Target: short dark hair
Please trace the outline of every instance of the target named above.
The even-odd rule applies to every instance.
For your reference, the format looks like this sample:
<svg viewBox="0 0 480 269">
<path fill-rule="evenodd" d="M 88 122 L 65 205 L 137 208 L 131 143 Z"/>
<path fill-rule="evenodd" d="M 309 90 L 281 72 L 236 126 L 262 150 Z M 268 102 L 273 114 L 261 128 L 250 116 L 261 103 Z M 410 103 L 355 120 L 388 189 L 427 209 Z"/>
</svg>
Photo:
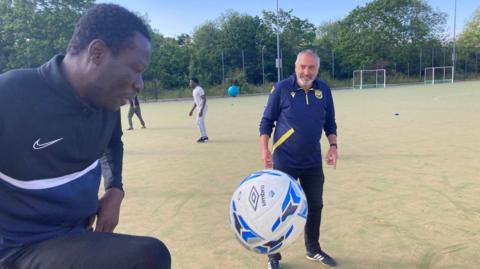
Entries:
<svg viewBox="0 0 480 269">
<path fill-rule="evenodd" d="M 133 13 L 118 5 L 112 4 L 97 4 L 91 8 L 80 18 L 75 27 L 74 32 L 67 49 L 67 53 L 75 55 L 82 51 L 95 39 L 102 39 L 112 51 L 115 56 L 123 49 L 129 46 L 134 33 L 138 32 L 151 41 L 149 30 L 143 20 Z"/>
<path fill-rule="evenodd" d="M 199 80 L 195 77 L 191 77 L 190 80 L 194 82 L 194 83 L 198 85 L 199 84 Z"/>
</svg>

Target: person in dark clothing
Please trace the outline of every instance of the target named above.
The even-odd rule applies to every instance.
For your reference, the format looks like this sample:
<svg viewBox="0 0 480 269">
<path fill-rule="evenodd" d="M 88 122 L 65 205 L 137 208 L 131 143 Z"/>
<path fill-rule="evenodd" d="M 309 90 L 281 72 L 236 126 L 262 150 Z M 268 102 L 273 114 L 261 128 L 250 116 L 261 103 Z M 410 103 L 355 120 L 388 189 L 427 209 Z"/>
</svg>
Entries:
<svg viewBox="0 0 480 269">
<path fill-rule="evenodd" d="M 149 30 L 143 21 L 133 13 L 117 5 L 109 4 L 98 4 L 87 11 L 77 23 L 65 56 L 57 55 L 39 68 L 12 70 L 0 75 L 0 268 L 37 269 L 67 268 L 74 269 L 126 269 L 141 268 L 170 269 L 171 258 L 168 248 L 157 238 L 112 233 L 119 222 L 120 207 L 124 196 L 122 177 L 123 143 L 119 108 L 139 93 L 144 87 L 142 74 L 150 64 L 151 47 Z M 98 193 L 102 172 L 105 180 L 105 193 L 99 200 Z"/>
<path fill-rule="evenodd" d="M 298 54 L 295 64 L 295 75 L 277 83 L 271 92 L 260 123 L 260 137 L 263 165 L 267 168 L 273 168 L 282 171 L 299 180 L 307 198 L 308 206 L 308 213 L 305 228 L 305 243 L 308 259 L 316 261 L 329 266 L 336 266 L 336 261 L 322 250 L 320 246 L 320 230 L 321 214 L 323 206 L 323 190 L 324 178 L 320 145 L 321 134 L 324 130 L 330 145 L 327 154 L 327 164 L 332 165 L 336 169 L 337 153 L 337 127 L 335 119 L 335 113 L 331 91 L 327 84 L 317 78 L 320 60 L 317 54 L 311 50 L 304 50 Z M 268 269 L 280 269 L 281 254 L 269 255 Z M 271 133 L 275 126 L 272 148 L 273 158 L 268 146 Z"/>
<path fill-rule="evenodd" d="M 142 127 L 142 128 L 146 128 L 145 123 L 143 119 L 141 114 L 141 110 L 138 98 L 136 95 L 134 98 L 129 100 L 130 106 L 129 110 L 128 115 L 129 128 L 126 130 L 133 130 L 133 127 L 132 118 L 134 114 L 137 116 L 141 123 Z"/>
</svg>

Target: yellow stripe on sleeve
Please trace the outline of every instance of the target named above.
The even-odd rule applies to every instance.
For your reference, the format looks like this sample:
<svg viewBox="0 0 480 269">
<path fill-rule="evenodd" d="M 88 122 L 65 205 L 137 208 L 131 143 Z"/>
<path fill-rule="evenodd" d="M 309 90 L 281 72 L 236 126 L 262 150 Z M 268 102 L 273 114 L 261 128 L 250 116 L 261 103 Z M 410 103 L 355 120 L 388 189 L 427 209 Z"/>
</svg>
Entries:
<svg viewBox="0 0 480 269">
<path fill-rule="evenodd" d="M 274 144 L 272 150 L 272 152 L 274 152 L 276 148 L 286 141 L 294 132 L 294 130 L 295 129 L 291 128 L 281 136 Z"/>
</svg>

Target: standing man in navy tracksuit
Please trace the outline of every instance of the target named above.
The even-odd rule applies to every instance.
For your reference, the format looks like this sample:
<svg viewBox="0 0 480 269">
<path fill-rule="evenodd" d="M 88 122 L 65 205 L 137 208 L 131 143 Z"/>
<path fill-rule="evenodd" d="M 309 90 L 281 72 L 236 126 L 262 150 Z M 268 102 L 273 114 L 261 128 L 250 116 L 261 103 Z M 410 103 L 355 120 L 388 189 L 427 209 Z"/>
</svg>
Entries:
<svg viewBox="0 0 480 269">
<path fill-rule="evenodd" d="M 135 268 L 170 269 L 170 253 L 162 242 L 154 238 L 112 233 L 119 221 L 120 206 L 124 196 L 122 177 L 123 144 L 119 108 L 140 92 L 144 86 L 142 74 L 150 64 L 151 47 L 149 30 L 142 20 L 128 10 L 114 4 L 99 4 L 87 11 L 77 23 L 65 56 L 57 55 L 39 68 L 13 70 L 0 75 L 0 268 L 35 269 L 69 268 L 74 269 L 131 269 Z M 105 179 L 105 193 L 99 200 L 98 193 L 102 169 Z"/>
<path fill-rule="evenodd" d="M 304 50 L 298 54 L 295 64 L 295 74 L 275 85 L 270 94 L 267 105 L 260 123 L 260 133 L 261 151 L 263 163 L 266 168 L 272 168 L 280 170 L 299 180 L 307 198 L 308 206 L 308 214 L 305 229 L 306 258 L 330 266 L 336 266 L 335 260 L 323 251 L 320 246 L 320 226 L 323 204 L 322 200 L 324 179 L 320 146 L 320 140 L 323 129 L 330 144 L 326 157 L 328 164 L 336 168 L 337 154 L 337 128 L 335 118 L 334 106 L 331 91 L 327 84 L 317 78 L 320 60 L 317 54 L 311 50 Z M 281 254 L 269 255 L 268 269 L 280 269 Z M 275 126 L 272 153 L 268 145 L 272 131 Z"/>
</svg>

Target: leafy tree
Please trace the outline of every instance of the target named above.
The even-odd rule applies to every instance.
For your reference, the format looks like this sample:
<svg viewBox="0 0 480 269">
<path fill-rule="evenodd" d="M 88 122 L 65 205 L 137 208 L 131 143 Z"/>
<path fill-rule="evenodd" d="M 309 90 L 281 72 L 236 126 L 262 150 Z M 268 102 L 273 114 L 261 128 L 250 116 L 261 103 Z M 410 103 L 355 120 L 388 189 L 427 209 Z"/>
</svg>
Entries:
<svg viewBox="0 0 480 269">
<path fill-rule="evenodd" d="M 332 76 L 331 70 L 333 64 L 334 66 L 341 61 L 340 55 L 336 55 L 335 48 L 338 42 L 338 38 L 337 33 L 341 26 L 339 21 L 331 21 L 322 24 L 318 27 L 316 33 L 317 37 L 314 42 L 313 48 L 316 50 L 320 57 L 321 61 L 321 67 L 320 71 L 322 79 L 328 79 L 324 76 L 328 73 L 328 78 Z M 336 63 L 332 60 L 332 52 L 334 56 Z M 337 72 L 339 70 L 337 65 Z"/>
<path fill-rule="evenodd" d="M 212 85 L 222 83 L 221 48 L 221 44 L 220 42 L 221 38 L 220 31 L 216 23 L 212 21 L 208 21 L 196 29 L 193 35 L 193 41 L 191 53 L 191 57 L 188 69 L 189 75 L 198 77 L 201 83 Z"/>
<path fill-rule="evenodd" d="M 177 37 L 177 44 L 180 46 L 188 46 L 192 44 L 192 39 L 190 35 L 183 33 Z"/>
<path fill-rule="evenodd" d="M 477 74 L 479 69 L 478 62 L 478 57 L 480 53 L 480 7 L 476 9 L 476 10 L 471 18 L 467 23 L 463 31 L 459 36 L 458 41 L 458 45 L 457 70 L 463 70 L 464 74 L 470 70 L 475 71 Z"/>
<path fill-rule="evenodd" d="M 54 55 L 60 53 L 64 53 L 74 29 L 75 24 L 83 13 L 86 10 L 94 4 L 94 0 L 85 0 L 81 1 L 71 0 L 0 0 L 1 23 L 0 26 L 0 43 L 2 46 L 0 60 L 0 70 L 5 71 L 13 68 L 38 66 L 49 59 Z"/>
<path fill-rule="evenodd" d="M 477 8 L 472 17 L 466 24 L 464 29 L 462 33 L 459 35 L 458 39 L 458 43 L 459 47 L 464 48 L 475 49 L 478 51 L 480 48 L 480 7 L 478 8 Z"/>
<path fill-rule="evenodd" d="M 344 68 L 348 66 L 355 68 L 373 68 L 392 63 L 406 64 L 413 61 L 418 54 L 419 49 L 423 47 L 438 44 L 444 39 L 443 35 L 446 21 L 446 14 L 434 10 L 423 0 L 376 0 L 363 7 L 358 7 L 351 11 L 347 17 L 339 22 L 337 42 L 335 46 L 335 50 L 342 60 L 341 64 Z"/>
<path fill-rule="evenodd" d="M 156 32 L 152 32 L 152 53 L 150 66 L 144 75 L 144 79 L 158 81 L 160 88 L 167 89 L 184 88 L 188 80 L 188 68 L 190 57 L 189 47 L 183 43 L 185 36 L 183 36 L 181 40 L 164 36 Z"/>
<path fill-rule="evenodd" d="M 240 70 L 244 71 L 244 78 L 251 83 L 258 83 L 262 80 L 259 60 L 261 57 L 261 47 L 258 40 L 260 37 L 258 33 L 262 26 L 260 18 L 256 16 L 242 15 L 236 12 L 228 12 L 227 14 L 221 17 L 219 26 L 221 41 L 221 45 L 224 56 L 225 63 L 228 68 L 226 71 L 228 76 L 232 75 L 236 70 Z"/>
<path fill-rule="evenodd" d="M 301 19 L 292 15 L 293 10 L 286 11 L 281 9 L 280 10 L 277 18 L 277 14 L 271 11 L 263 11 L 263 19 L 266 25 L 269 25 L 275 35 L 276 33 L 277 27 L 280 32 L 280 43 L 282 52 L 281 55 L 283 63 L 284 74 L 287 76 L 294 72 L 294 63 L 298 52 L 304 49 L 313 47 L 316 35 L 315 32 L 316 28 L 315 25 L 306 20 Z"/>
</svg>

